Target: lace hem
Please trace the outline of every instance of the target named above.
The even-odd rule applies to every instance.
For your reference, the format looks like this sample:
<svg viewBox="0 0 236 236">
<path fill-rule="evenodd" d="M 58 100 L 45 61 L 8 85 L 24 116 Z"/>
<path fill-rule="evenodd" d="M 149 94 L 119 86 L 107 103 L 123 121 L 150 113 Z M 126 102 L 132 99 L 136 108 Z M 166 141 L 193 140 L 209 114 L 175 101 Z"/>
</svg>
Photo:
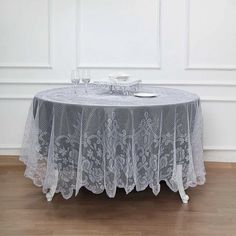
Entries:
<svg viewBox="0 0 236 236">
<path fill-rule="evenodd" d="M 65 195 L 63 187 L 57 187 L 56 192 L 57 193 L 61 193 L 62 197 L 67 200 L 71 198 L 74 193 L 74 196 L 77 196 L 81 188 L 83 187 L 95 194 L 101 194 L 105 191 L 107 196 L 110 198 L 114 198 L 115 197 L 117 188 L 121 188 L 125 190 L 126 194 L 128 194 L 133 191 L 134 191 L 134 189 L 138 192 L 143 191 L 149 187 L 151 188 L 154 195 L 157 196 L 161 190 L 161 186 L 160 182 L 164 181 L 171 191 L 176 192 L 179 190 L 177 188 L 173 187 L 173 182 L 176 183 L 176 180 L 171 179 L 170 181 L 167 179 L 160 179 L 157 185 L 153 186 L 153 184 L 152 183 L 146 184 L 141 188 L 137 188 L 137 185 L 134 184 L 127 189 L 124 185 L 117 185 L 115 188 L 115 193 L 114 195 L 110 195 L 106 190 L 106 188 L 101 188 L 100 191 L 96 191 L 91 187 L 84 185 L 80 185 L 77 189 L 75 186 L 66 191 L 70 193 Z M 27 164 L 26 160 L 22 158 L 20 158 L 20 162 L 21 160 L 26 166 L 26 170 L 24 176 L 32 180 L 33 184 L 38 187 L 43 187 L 44 178 L 42 177 L 39 179 L 32 176 L 34 176 L 33 172 Z M 205 175 L 206 175 L 205 171 L 201 176 L 197 176 L 197 181 L 188 181 L 185 185 L 184 183 L 184 188 L 185 190 L 189 188 L 190 187 L 195 187 L 199 185 L 204 185 L 206 180 Z M 48 191 L 44 188 L 43 188 L 43 192 L 45 195 Z"/>
</svg>

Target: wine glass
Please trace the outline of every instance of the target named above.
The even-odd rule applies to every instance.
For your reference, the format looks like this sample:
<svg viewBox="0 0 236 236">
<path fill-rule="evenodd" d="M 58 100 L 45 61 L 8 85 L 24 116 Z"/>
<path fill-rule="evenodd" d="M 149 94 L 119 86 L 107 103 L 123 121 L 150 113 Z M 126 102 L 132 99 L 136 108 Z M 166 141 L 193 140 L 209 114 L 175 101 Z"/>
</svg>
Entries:
<svg viewBox="0 0 236 236">
<path fill-rule="evenodd" d="M 82 76 L 82 81 L 85 85 L 85 93 L 88 93 L 88 84 L 89 84 L 91 79 L 90 78 L 90 71 L 86 69 L 82 72 L 84 72 Z"/>
<path fill-rule="evenodd" d="M 77 85 L 79 84 L 80 80 L 80 78 L 78 70 L 72 70 L 71 75 L 71 81 L 74 86 L 74 93 L 76 94 Z"/>
</svg>

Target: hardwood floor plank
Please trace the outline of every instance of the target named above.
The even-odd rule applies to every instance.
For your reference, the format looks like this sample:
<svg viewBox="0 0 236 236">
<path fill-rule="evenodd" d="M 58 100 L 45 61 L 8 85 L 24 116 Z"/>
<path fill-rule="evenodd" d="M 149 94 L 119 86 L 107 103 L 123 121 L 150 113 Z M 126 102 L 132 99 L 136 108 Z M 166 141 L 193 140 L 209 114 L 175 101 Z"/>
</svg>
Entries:
<svg viewBox="0 0 236 236">
<path fill-rule="evenodd" d="M 18 159 L 18 157 L 2 157 L 0 159 L 0 236 L 27 235 L 34 236 L 38 235 L 51 236 L 61 235 L 70 236 L 78 235 L 83 236 L 150 236 L 163 235 L 167 236 L 171 235 L 192 236 L 207 235 L 222 236 L 236 236 L 236 164 L 226 163 L 206 163 L 207 175 L 207 181 L 205 185 L 194 188 L 189 188 L 187 191 L 190 196 L 190 202 L 186 205 L 182 204 L 177 193 L 172 192 L 163 182 L 161 185 L 161 192 L 156 198 L 150 189 L 140 192 L 133 192 L 126 195 L 123 189 L 118 189 L 115 199 L 109 199 L 105 193 L 98 195 L 93 194 L 85 189 L 82 189 L 77 196 L 65 201 L 60 194 L 56 194 L 52 202 L 47 202 L 45 197 L 40 188 L 33 185 L 32 181 L 24 177 L 24 166 Z"/>
</svg>

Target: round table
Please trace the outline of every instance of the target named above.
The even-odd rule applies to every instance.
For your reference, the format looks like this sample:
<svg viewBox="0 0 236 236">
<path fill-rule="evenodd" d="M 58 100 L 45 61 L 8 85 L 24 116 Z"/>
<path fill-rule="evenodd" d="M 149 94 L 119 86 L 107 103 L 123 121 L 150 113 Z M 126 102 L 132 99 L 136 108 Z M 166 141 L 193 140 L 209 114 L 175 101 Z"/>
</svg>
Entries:
<svg viewBox="0 0 236 236">
<path fill-rule="evenodd" d="M 28 114 L 20 159 L 26 164 L 25 176 L 33 180 L 35 185 L 42 186 L 48 200 L 52 200 L 54 193 L 59 191 L 66 200 L 83 187 L 95 193 L 101 193 L 105 190 L 109 197 L 114 197 L 117 187 L 124 188 L 127 193 L 131 192 L 135 187 L 137 191 L 141 191 L 149 186 L 156 196 L 160 190 L 160 181 L 165 181 L 171 190 L 179 192 L 183 202 L 187 203 L 189 199 L 184 190 L 205 182 L 205 171 L 203 159 L 202 138 L 202 118 L 200 100 L 197 95 L 185 91 L 141 84 L 140 91 L 157 93 L 157 97 L 151 98 L 141 98 L 130 96 L 111 94 L 104 88 L 95 88 L 89 85 L 89 90 L 86 94 L 82 85 L 77 87 L 76 94 L 73 87 L 58 88 L 40 92 L 34 98 Z"/>
</svg>

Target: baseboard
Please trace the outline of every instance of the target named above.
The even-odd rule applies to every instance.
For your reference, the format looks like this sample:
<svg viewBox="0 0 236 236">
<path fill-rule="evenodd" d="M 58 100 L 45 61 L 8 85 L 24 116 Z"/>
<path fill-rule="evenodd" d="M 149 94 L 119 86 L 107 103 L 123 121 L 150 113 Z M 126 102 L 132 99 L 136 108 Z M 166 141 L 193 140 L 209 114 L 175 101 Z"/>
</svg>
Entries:
<svg viewBox="0 0 236 236">
<path fill-rule="evenodd" d="M 204 160 L 208 162 L 221 162 L 236 163 L 236 150 L 226 149 L 221 149 L 211 150 L 208 149 L 204 150 Z M 6 148 L 0 148 L 0 155 L 3 156 L 19 156 L 20 154 L 20 148 L 8 147 Z"/>
<path fill-rule="evenodd" d="M 9 147 L 0 147 L 0 156 L 19 156 L 20 154 L 20 150 L 19 148 Z"/>
<path fill-rule="evenodd" d="M 236 150 L 204 150 L 204 159 L 205 161 L 214 162 L 227 162 L 236 163 Z"/>
</svg>

